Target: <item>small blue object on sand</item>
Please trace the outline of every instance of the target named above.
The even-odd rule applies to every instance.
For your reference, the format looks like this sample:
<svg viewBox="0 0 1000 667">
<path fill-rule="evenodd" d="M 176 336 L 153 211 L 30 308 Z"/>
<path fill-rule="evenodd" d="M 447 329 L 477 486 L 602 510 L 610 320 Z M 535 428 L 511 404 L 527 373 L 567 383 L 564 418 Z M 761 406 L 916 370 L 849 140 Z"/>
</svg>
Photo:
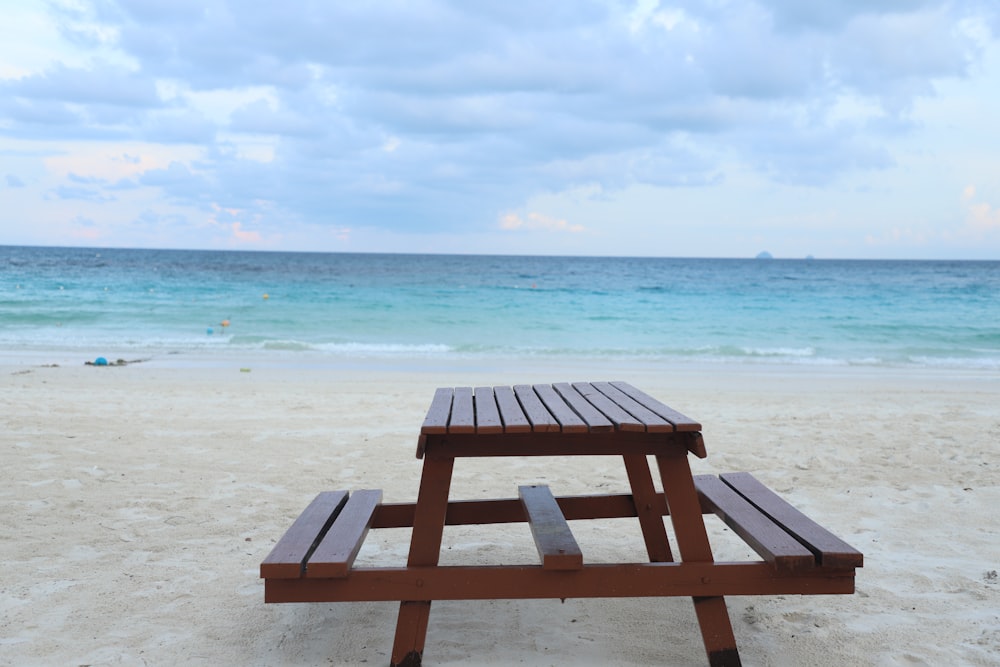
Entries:
<svg viewBox="0 0 1000 667">
<path fill-rule="evenodd" d="M 108 362 L 106 358 L 102 357 L 97 357 L 94 362 L 94 365 L 99 366 L 107 366 Z"/>
</svg>

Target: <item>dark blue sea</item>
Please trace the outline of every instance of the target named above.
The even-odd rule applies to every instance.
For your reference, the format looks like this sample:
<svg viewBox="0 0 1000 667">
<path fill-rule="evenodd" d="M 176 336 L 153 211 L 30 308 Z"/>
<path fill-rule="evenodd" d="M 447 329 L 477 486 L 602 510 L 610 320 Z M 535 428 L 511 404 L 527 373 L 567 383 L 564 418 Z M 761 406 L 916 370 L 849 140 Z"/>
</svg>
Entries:
<svg viewBox="0 0 1000 667">
<path fill-rule="evenodd" d="M 223 359 L 250 352 L 282 363 L 361 358 L 617 359 L 683 362 L 1000 369 L 1000 262 L 707 259 L 351 254 L 11 247 L 0 247 L 0 346 L 7 357 L 56 350 L 81 359 L 175 356 L 192 360 Z"/>
</svg>

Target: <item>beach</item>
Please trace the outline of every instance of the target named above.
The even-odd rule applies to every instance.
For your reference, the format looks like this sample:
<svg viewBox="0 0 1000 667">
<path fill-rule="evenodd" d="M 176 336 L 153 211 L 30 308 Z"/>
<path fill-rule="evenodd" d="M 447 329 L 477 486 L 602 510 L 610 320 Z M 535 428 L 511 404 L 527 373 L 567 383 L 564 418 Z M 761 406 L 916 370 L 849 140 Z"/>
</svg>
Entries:
<svg viewBox="0 0 1000 667">
<path fill-rule="evenodd" d="M 0 488 L 0 555 L 5 569 L 0 596 L 0 663 L 14 665 L 387 665 L 398 604 L 372 603 L 264 605 L 258 564 L 313 496 L 321 490 L 382 488 L 385 502 L 414 501 L 420 470 L 415 438 L 435 386 L 626 379 L 702 423 L 709 458 L 692 462 L 695 473 L 748 470 L 865 554 L 854 595 L 727 598 L 737 640 L 745 665 L 996 665 L 1000 654 L 1000 482 L 999 380 L 982 371 L 664 364 L 459 362 L 439 366 L 382 361 L 316 365 L 190 364 L 161 359 L 110 367 L 5 361 L 0 369 L 6 399 L 1 437 L 5 483 Z M 426 665 L 673 665 L 706 664 L 691 602 L 687 599 L 570 600 L 439 602 L 432 607 L 425 657 Z M 453 498 L 514 497 L 518 483 L 545 482 L 559 495 L 628 489 L 618 461 L 595 458 L 556 462 L 546 459 L 458 462 L 452 489 Z M 446 529 L 442 563 L 533 562 L 528 528 L 517 524 L 505 529 Z M 574 528 L 585 554 L 600 560 L 642 548 L 637 526 L 620 519 Z M 404 564 L 406 531 L 373 531 L 358 563 Z M 724 531 L 710 527 L 717 560 L 727 559 Z"/>
</svg>

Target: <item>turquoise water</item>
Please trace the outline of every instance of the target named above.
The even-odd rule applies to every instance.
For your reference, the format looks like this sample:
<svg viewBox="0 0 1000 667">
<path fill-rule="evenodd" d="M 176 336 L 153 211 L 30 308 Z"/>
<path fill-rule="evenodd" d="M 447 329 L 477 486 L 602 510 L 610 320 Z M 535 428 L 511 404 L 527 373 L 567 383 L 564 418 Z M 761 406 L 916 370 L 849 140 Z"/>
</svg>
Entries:
<svg viewBox="0 0 1000 667">
<path fill-rule="evenodd" d="M 391 255 L 0 247 L 0 344 L 8 355 L 56 348 L 80 354 L 84 358 L 178 354 L 209 358 L 250 351 L 277 359 L 326 357 L 611 358 L 680 361 L 885 366 L 929 366 L 1000 369 L 1000 262 L 687 259 Z"/>
</svg>

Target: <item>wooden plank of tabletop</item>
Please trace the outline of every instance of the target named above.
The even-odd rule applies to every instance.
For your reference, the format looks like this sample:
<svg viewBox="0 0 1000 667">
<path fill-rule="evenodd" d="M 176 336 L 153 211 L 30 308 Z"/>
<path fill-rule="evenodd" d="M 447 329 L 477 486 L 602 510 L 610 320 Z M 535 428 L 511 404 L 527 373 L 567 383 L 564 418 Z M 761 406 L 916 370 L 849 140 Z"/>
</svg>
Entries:
<svg viewBox="0 0 1000 667">
<path fill-rule="evenodd" d="M 475 433 L 475 417 L 473 399 L 473 390 L 469 387 L 457 387 L 454 391 L 454 396 L 451 415 L 448 430 L 449 433 Z"/>
<path fill-rule="evenodd" d="M 588 424 L 560 395 L 552 385 L 534 385 L 533 389 L 547 409 L 559 423 L 561 431 L 567 433 L 585 433 L 590 430 Z M 607 427 L 611 429 L 610 421 Z"/>
<path fill-rule="evenodd" d="M 556 383 L 551 386 L 577 414 L 582 418 L 591 432 L 602 432 L 615 430 L 615 426 L 605 415 L 568 383 Z"/>
<path fill-rule="evenodd" d="M 475 420 L 476 432 L 482 434 L 502 433 L 504 429 L 492 387 L 475 387 L 474 392 Z"/>
<path fill-rule="evenodd" d="M 453 389 L 449 388 L 437 388 L 430 407 L 425 417 L 421 430 L 421 434 L 437 434 L 446 433 L 448 422 L 451 412 L 453 396 Z"/>
<path fill-rule="evenodd" d="M 702 427 L 700 423 L 684 415 L 635 387 L 625 382 L 611 382 L 610 384 L 618 389 L 642 405 L 674 424 L 676 430 L 682 432 L 701 431 Z"/>
<path fill-rule="evenodd" d="M 531 425 L 532 432 L 552 432 L 561 430 L 560 423 L 547 408 L 533 387 L 528 385 L 514 385 L 513 390 Z"/>
<path fill-rule="evenodd" d="M 645 424 L 601 392 L 592 384 L 592 383 L 579 382 L 571 384 L 575 390 L 614 424 L 616 430 L 634 432 L 643 432 L 647 430 Z"/>
<path fill-rule="evenodd" d="M 675 432 L 674 425 L 663 417 L 650 410 L 608 382 L 595 382 L 591 385 L 646 426 L 645 430 L 652 433 L 667 432 Z"/>
<path fill-rule="evenodd" d="M 494 388 L 494 394 L 499 411 L 505 433 L 523 433 L 532 431 L 531 423 L 518 401 L 513 389 L 508 386 L 499 386 Z"/>
</svg>

